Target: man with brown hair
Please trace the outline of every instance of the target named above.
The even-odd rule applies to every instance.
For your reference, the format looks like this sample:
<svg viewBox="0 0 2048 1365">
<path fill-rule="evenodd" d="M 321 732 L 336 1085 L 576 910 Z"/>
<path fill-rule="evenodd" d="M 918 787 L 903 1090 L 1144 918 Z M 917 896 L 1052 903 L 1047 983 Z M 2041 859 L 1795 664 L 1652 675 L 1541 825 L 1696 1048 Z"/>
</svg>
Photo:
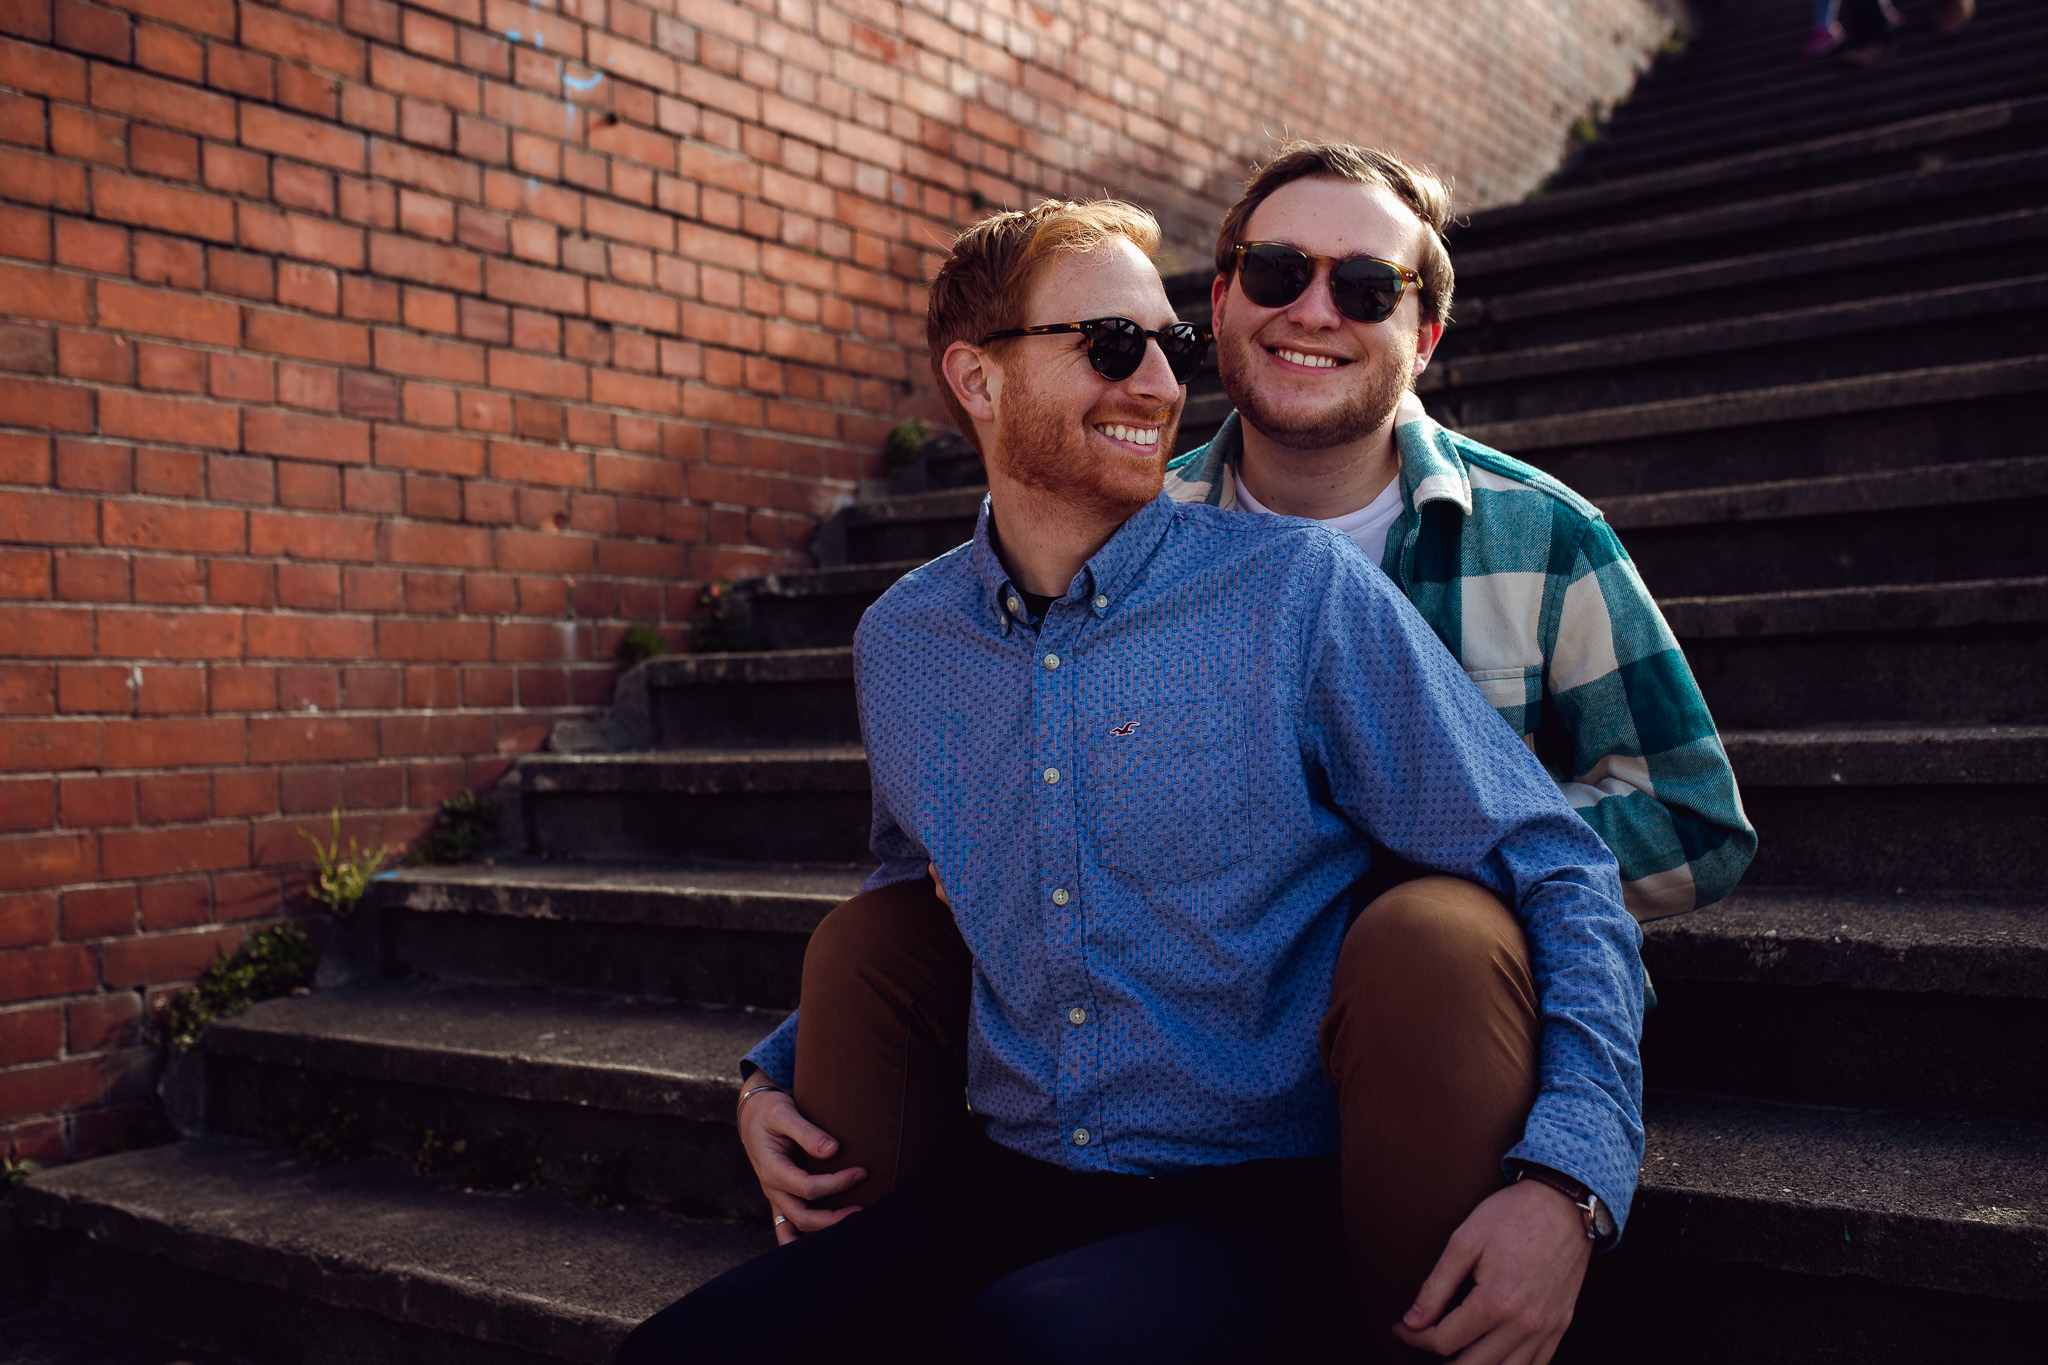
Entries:
<svg viewBox="0 0 2048 1365">
<path fill-rule="evenodd" d="M 1165 459 L 1205 338 L 1175 319 L 1150 259 L 1157 226 L 1129 205 L 1056 203 L 993 218 L 963 234 L 934 282 L 928 328 L 935 373 L 989 468 L 990 492 L 972 542 L 905 576 L 862 619 L 854 663 L 874 791 L 876 874 L 812 938 L 802 1011 L 752 1054 L 740 1119 L 784 1244 L 642 1324 L 621 1361 L 802 1359 L 825 1353 L 1000 1361 L 1215 1361 L 1394 1348 L 1385 1298 L 1401 1268 L 1438 1255 L 1444 1207 L 1467 1219 L 1457 1274 L 1490 1360 L 1545 1356 L 1563 1330 L 1589 1247 L 1624 1217 L 1640 1153 L 1637 939 L 1610 855 L 1386 578 L 1345 537 L 1296 519 L 1246 516 L 1160 497 Z M 1379 848 L 1421 873 L 1349 913 Z M 1345 1235 L 1373 1299 L 1363 1318 L 1347 1309 Z M 1448 970 L 1486 978 L 1448 1011 L 1436 986 Z M 1378 1166 L 1372 1199 L 1338 1191 L 1343 1166 Z M 1538 1179 L 1497 1192 L 1502 1154 L 1527 1163 Z M 1591 1191 L 1578 1209 L 1557 1185 L 1575 1173 Z"/>
</svg>

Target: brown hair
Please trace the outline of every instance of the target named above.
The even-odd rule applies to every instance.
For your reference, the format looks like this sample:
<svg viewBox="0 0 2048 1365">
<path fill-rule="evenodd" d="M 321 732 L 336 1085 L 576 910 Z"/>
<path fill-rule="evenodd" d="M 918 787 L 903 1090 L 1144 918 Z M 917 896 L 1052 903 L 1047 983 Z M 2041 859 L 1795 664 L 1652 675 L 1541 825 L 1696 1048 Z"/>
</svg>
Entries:
<svg viewBox="0 0 2048 1365">
<path fill-rule="evenodd" d="M 1283 145 L 1273 159 L 1256 168 L 1239 200 L 1224 214 L 1215 250 L 1217 274 L 1229 278 L 1236 267 L 1236 248 L 1244 239 L 1244 225 L 1254 210 L 1269 196 L 1287 183 L 1314 177 L 1332 177 L 1388 189 L 1403 201 L 1428 228 L 1417 269 L 1421 277 L 1420 306 L 1424 314 L 1441 324 L 1448 322 L 1454 286 L 1454 273 L 1443 235 L 1451 214 L 1450 188 L 1429 169 L 1412 166 L 1391 154 L 1344 143 L 1297 140 Z"/>
<path fill-rule="evenodd" d="M 980 449 L 971 420 L 955 397 L 942 369 L 945 352 L 956 340 L 977 344 L 990 333 L 1022 326 L 1024 305 L 1034 284 L 1057 253 L 1093 251 L 1111 237 L 1124 237 L 1152 257 L 1160 242 L 1160 227 L 1147 211 L 1118 200 L 1050 200 L 1027 210 L 999 212 L 969 227 L 956 237 L 930 288 L 927 315 L 927 343 L 930 363 L 946 408 L 963 436 Z"/>
</svg>

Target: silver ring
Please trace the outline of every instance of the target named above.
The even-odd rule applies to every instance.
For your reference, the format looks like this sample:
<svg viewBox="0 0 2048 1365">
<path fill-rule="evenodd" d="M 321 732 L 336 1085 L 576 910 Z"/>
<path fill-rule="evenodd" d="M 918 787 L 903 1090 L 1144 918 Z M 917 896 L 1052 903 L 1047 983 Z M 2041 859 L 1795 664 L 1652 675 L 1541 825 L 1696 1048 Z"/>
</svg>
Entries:
<svg viewBox="0 0 2048 1365">
<path fill-rule="evenodd" d="M 789 1222 L 788 1218 L 780 1214 L 776 1214 L 773 1220 L 773 1224 L 777 1226 Z"/>
</svg>

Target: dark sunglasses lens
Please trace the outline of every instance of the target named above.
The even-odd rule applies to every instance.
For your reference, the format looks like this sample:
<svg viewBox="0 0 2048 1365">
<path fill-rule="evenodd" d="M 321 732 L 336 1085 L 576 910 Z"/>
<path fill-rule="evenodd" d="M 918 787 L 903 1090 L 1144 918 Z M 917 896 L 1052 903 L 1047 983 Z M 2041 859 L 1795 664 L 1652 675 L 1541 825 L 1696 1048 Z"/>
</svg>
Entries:
<svg viewBox="0 0 2048 1365">
<path fill-rule="evenodd" d="M 1370 258 L 1356 257 L 1338 263 L 1333 267 L 1332 282 L 1333 299 L 1339 311 L 1355 321 L 1377 323 L 1391 315 L 1402 297 L 1403 279 L 1394 267 L 1385 262 Z"/>
<path fill-rule="evenodd" d="M 1207 349 L 1207 339 L 1192 324 L 1177 324 L 1162 331 L 1159 337 L 1161 347 L 1175 380 L 1185 385 L 1199 369 Z"/>
<path fill-rule="evenodd" d="M 1240 284 L 1246 298 L 1261 307 L 1283 307 L 1299 297 L 1314 276 L 1314 264 L 1305 254 L 1292 248 L 1273 244 L 1259 244 L 1245 248 L 1241 255 Z"/>
<path fill-rule="evenodd" d="M 1088 354 L 1092 366 L 1103 378 L 1112 382 L 1120 382 L 1136 372 L 1143 360 L 1146 338 L 1136 323 L 1128 319 L 1115 318 L 1098 320 L 1088 325 Z"/>
</svg>

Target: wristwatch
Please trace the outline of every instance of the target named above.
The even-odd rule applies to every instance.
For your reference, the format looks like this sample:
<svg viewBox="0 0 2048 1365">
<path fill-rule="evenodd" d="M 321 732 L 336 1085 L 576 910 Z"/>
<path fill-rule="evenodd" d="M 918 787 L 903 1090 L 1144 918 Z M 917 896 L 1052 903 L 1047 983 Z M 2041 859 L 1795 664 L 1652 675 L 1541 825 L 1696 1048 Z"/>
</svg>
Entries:
<svg viewBox="0 0 2048 1365">
<path fill-rule="evenodd" d="M 1580 1181 L 1544 1166 L 1525 1162 L 1517 1164 L 1516 1183 L 1526 1178 L 1564 1194 L 1582 1214 L 1586 1238 L 1602 1245 L 1616 1236 L 1616 1227 L 1610 1210 L 1602 1200 Z"/>
</svg>

